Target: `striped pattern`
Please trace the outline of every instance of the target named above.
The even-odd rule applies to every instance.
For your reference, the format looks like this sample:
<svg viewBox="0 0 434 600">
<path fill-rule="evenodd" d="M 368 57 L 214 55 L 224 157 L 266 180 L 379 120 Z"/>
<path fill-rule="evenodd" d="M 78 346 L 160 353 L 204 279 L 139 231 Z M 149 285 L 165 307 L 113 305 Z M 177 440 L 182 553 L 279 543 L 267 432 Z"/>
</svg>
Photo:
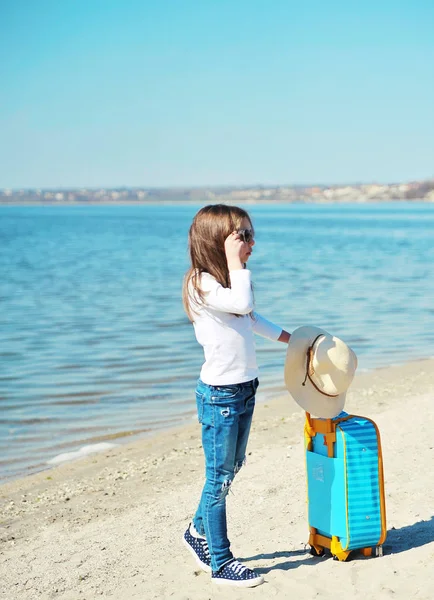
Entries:
<svg viewBox="0 0 434 600">
<path fill-rule="evenodd" d="M 372 422 L 364 418 L 356 417 L 337 425 L 337 444 L 343 444 L 344 448 L 347 497 L 348 535 L 345 549 L 349 550 L 376 545 L 381 537 L 381 523 L 380 490 L 378 453 L 379 449 L 376 429 Z"/>
</svg>

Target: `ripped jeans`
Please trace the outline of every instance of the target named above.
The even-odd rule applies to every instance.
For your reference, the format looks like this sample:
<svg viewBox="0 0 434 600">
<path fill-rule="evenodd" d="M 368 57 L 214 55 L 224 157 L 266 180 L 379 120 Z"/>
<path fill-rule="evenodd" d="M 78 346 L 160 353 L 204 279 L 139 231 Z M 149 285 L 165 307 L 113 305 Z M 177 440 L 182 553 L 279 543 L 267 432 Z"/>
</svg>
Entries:
<svg viewBox="0 0 434 600">
<path fill-rule="evenodd" d="M 193 520 L 194 527 L 199 534 L 205 536 L 210 550 L 212 571 L 216 571 L 233 558 L 227 534 L 226 507 L 226 498 L 234 477 L 245 462 L 246 449 L 255 405 L 255 396 L 259 381 L 256 379 L 245 383 L 225 386 L 214 386 L 208 385 L 199 380 L 196 389 L 196 398 L 199 421 L 202 425 L 202 442 L 205 458 L 206 480 L 198 508 Z"/>
</svg>

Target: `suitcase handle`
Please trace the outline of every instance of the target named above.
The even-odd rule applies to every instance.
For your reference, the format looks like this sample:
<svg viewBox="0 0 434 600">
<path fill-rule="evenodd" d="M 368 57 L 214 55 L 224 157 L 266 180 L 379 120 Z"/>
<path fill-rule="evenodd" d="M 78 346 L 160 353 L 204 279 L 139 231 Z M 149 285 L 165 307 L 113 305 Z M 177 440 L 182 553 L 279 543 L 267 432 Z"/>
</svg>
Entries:
<svg viewBox="0 0 434 600">
<path fill-rule="evenodd" d="M 312 437 L 317 433 L 331 433 L 335 431 L 337 425 L 350 419 L 354 418 L 355 415 L 348 415 L 339 419 L 335 420 L 329 419 L 320 419 L 312 418 L 310 413 L 306 412 L 306 425 L 309 431 L 309 433 L 312 432 Z"/>
<path fill-rule="evenodd" d="M 336 441 L 336 426 L 341 423 L 350 419 L 353 418 L 353 415 L 348 415 L 334 421 L 331 419 L 313 419 L 310 413 L 306 412 L 305 434 L 310 441 L 317 433 L 324 434 L 324 443 L 327 447 L 327 453 L 330 458 L 332 458 L 334 453 L 333 450 L 333 446 Z M 308 440 L 308 447 L 310 446 L 310 442 Z"/>
</svg>

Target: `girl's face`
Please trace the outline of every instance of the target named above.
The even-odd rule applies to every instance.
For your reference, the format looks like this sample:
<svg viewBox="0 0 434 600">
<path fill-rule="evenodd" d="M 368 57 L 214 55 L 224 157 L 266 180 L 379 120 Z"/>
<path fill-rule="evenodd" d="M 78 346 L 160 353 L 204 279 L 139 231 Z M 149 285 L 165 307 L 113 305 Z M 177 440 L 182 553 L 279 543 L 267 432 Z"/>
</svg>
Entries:
<svg viewBox="0 0 434 600">
<path fill-rule="evenodd" d="M 239 229 L 248 230 L 252 232 L 250 241 L 243 244 L 243 248 L 241 253 L 240 258 L 242 262 L 247 263 L 248 260 L 252 252 L 253 247 L 255 244 L 253 227 L 249 219 L 245 217 L 242 219 L 241 224 Z"/>
</svg>

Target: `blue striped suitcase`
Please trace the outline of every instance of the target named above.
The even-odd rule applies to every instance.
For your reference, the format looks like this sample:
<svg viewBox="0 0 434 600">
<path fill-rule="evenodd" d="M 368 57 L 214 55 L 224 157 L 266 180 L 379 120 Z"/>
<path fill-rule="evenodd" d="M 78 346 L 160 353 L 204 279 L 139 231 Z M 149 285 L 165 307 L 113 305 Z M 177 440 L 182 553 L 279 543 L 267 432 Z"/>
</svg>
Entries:
<svg viewBox="0 0 434 600">
<path fill-rule="evenodd" d="M 308 515 L 310 534 L 309 538 L 312 554 L 317 555 L 323 554 L 325 548 L 329 548 L 334 558 L 343 561 L 347 559 L 352 550 L 361 550 L 364 555 L 370 556 L 374 547 L 377 555 L 382 555 L 382 545 L 387 536 L 386 523 L 383 468 L 380 437 L 377 426 L 372 420 L 343 412 L 334 419 L 314 419 L 307 412 L 305 430 Z"/>
</svg>

